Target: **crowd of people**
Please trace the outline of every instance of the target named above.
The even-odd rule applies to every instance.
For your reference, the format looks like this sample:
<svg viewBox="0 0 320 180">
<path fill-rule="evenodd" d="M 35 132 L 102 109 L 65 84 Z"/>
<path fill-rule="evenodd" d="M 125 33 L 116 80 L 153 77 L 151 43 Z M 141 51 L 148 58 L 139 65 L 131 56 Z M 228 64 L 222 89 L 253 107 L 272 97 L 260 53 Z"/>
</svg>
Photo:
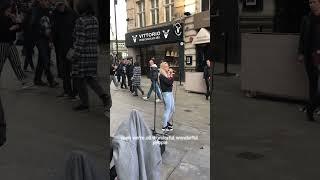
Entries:
<svg viewBox="0 0 320 180">
<path fill-rule="evenodd" d="M 57 88 L 59 85 L 57 78 L 62 81 L 62 92 L 56 97 L 61 98 L 66 98 L 74 101 L 79 100 L 79 105 L 72 108 L 76 111 L 88 110 L 89 106 L 88 85 L 100 98 L 107 113 L 111 106 L 111 97 L 97 81 L 98 40 L 99 36 L 99 23 L 92 7 L 90 3 L 85 3 L 79 4 L 76 11 L 63 0 L 58 1 L 46 0 L 2 0 L 0 7 L 0 71 L 1 73 L 7 58 L 9 60 L 17 78 L 21 83 L 23 88 L 28 88 L 32 86 L 47 86 L 51 88 Z M 24 65 L 22 69 L 21 57 L 16 44 L 18 31 L 23 34 L 23 48 L 22 53 L 24 57 Z M 57 77 L 52 72 L 52 63 L 56 61 L 57 73 Z M 36 67 L 33 58 L 36 47 L 38 54 Z M 27 80 L 27 74 L 33 76 L 33 80 Z M 50 58 L 54 49 L 56 59 Z M 43 74 L 45 75 L 47 82 L 43 81 Z"/>
</svg>

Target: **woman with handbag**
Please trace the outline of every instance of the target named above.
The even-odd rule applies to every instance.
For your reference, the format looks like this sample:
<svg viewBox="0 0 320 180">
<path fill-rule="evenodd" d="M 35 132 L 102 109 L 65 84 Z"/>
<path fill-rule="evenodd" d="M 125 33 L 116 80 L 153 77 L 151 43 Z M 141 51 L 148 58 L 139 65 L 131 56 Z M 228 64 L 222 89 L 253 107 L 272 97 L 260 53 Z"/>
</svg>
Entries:
<svg viewBox="0 0 320 180">
<path fill-rule="evenodd" d="M 108 96 L 96 79 L 97 75 L 98 46 L 99 25 L 97 19 L 94 15 L 94 12 L 91 3 L 83 3 L 78 5 L 78 12 L 81 16 L 76 20 L 74 32 L 74 37 L 75 41 L 73 47 L 74 52 L 72 64 L 72 75 L 76 80 L 78 87 L 79 96 L 82 103 L 73 109 L 77 111 L 89 110 L 89 101 L 87 85 L 99 96 L 102 101 L 106 111 L 109 111 L 111 104 L 111 98 L 109 94 Z"/>
</svg>

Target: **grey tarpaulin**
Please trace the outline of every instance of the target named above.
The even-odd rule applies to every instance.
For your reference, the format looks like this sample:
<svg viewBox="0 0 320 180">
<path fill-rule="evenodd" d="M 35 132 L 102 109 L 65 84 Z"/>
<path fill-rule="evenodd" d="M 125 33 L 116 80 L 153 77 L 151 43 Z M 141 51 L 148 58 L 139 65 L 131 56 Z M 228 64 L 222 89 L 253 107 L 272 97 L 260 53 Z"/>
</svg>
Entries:
<svg viewBox="0 0 320 180">
<path fill-rule="evenodd" d="M 112 142 L 113 148 L 113 160 L 117 170 L 118 179 L 123 180 L 160 180 L 160 173 L 162 161 L 159 145 L 153 145 L 154 141 L 150 140 L 142 139 L 141 137 L 147 138 L 152 137 L 152 133 L 148 126 L 145 123 L 141 114 L 137 110 L 133 110 L 130 115 L 129 119 L 124 121 L 119 127 L 114 137 Z M 140 139 L 134 140 L 135 137 Z"/>
<path fill-rule="evenodd" d="M 100 174 L 98 176 L 97 170 L 92 159 L 90 159 L 86 153 L 79 151 L 73 151 L 68 157 L 66 164 L 65 180 L 105 180 L 105 178 L 103 179 Z"/>
</svg>

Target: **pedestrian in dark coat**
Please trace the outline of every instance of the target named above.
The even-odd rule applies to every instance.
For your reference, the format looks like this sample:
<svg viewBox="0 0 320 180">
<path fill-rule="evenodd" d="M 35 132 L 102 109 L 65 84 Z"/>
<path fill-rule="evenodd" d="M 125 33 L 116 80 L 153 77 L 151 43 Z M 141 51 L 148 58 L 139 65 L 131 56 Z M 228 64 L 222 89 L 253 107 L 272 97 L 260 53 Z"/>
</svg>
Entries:
<svg viewBox="0 0 320 180">
<path fill-rule="evenodd" d="M 301 26 L 300 40 L 298 52 L 300 53 L 298 58 L 299 62 L 304 62 L 309 81 L 309 101 L 307 104 L 307 119 L 310 121 L 314 121 L 313 113 L 320 104 L 320 86 L 319 82 L 320 68 L 320 0 L 310 0 L 309 2 L 311 10 L 311 13 L 307 16 L 303 18 Z"/>
<path fill-rule="evenodd" d="M 122 68 L 123 64 L 122 63 L 123 59 L 117 66 L 116 70 L 116 74 L 118 82 L 119 85 L 121 82 L 122 72 Z"/>
<path fill-rule="evenodd" d="M 68 8 L 64 2 L 59 2 L 61 3 L 57 3 L 57 7 L 53 14 L 53 40 L 55 45 L 57 65 L 58 71 L 59 76 L 63 79 L 63 92 L 57 97 L 69 97 L 73 98 L 77 94 L 76 89 L 74 89 L 72 85 L 71 72 L 71 63 L 66 57 L 69 50 L 73 45 L 73 40 L 72 36 L 76 19 L 77 19 L 76 13 L 70 8 Z"/>
<path fill-rule="evenodd" d="M 24 65 L 24 69 L 26 72 L 29 65 L 30 65 L 31 70 L 34 71 L 35 69 L 33 61 L 33 57 L 35 44 L 33 37 L 32 29 L 31 24 L 32 13 L 32 9 L 35 5 L 34 3 L 32 4 L 30 3 L 28 8 L 25 11 L 25 16 L 22 24 L 24 39 L 24 46 L 25 58 Z"/>
<path fill-rule="evenodd" d="M 142 94 L 143 95 L 144 95 L 144 91 L 141 88 L 141 68 L 139 62 L 135 62 L 134 65 L 133 73 L 132 82 L 134 92 L 133 93 L 134 96 L 138 96 L 138 89 Z"/>
<path fill-rule="evenodd" d="M 87 3 L 83 3 L 78 6 L 78 11 L 81 16 L 77 19 L 75 27 L 74 34 L 75 41 L 73 46 L 74 52 L 72 67 L 72 74 L 76 79 L 78 86 L 79 96 L 81 101 L 80 105 L 73 109 L 77 111 L 88 110 L 89 108 L 89 98 L 88 94 L 87 85 L 89 85 L 100 98 L 102 101 L 106 111 L 110 110 L 111 104 L 111 96 L 106 94 L 106 93 L 96 79 L 97 75 L 98 46 L 99 24 L 97 19 L 94 15 L 93 9 L 91 5 Z"/>
<path fill-rule="evenodd" d="M 210 87 L 211 73 L 210 60 L 207 60 L 206 63 L 207 63 L 205 67 L 204 66 L 204 71 L 203 78 L 205 81 L 207 90 L 206 95 L 206 97 L 207 101 L 210 95 Z"/>
<path fill-rule="evenodd" d="M 126 74 L 128 81 L 128 85 L 131 93 L 135 92 L 133 90 L 132 82 L 133 72 L 133 70 L 134 67 L 131 61 L 129 60 L 127 60 L 126 70 Z"/>
<path fill-rule="evenodd" d="M 50 87 L 54 88 L 58 86 L 58 84 L 55 80 L 50 68 L 51 64 L 50 63 L 51 58 L 52 38 L 52 26 L 51 15 L 49 7 L 50 3 L 46 0 L 39 0 L 37 6 L 32 9 L 32 17 L 31 21 L 33 34 L 33 37 L 36 43 L 36 46 L 38 50 L 38 61 L 36 69 L 34 81 L 35 85 L 42 86 L 48 85 L 42 81 L 43 72 L 45 72 Z"/>
</svg>

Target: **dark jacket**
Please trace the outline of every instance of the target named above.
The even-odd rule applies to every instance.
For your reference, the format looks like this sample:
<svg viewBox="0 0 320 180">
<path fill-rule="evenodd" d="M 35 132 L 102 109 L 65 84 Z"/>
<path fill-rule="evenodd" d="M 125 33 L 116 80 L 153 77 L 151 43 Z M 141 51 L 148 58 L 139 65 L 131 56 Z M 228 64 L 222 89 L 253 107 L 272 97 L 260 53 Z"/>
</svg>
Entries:
<svg viewBox="0 0 320 180">
<path fill-rule="evenodd" d="M 6 16 L 2 15 L 0 15 L 0 42 L 5 43 L 11 43 L 15 41 L 16 39 L 16 31 L 10 31 L 9 29 L 15 24 L 12 20 L 12 19 Z"/>
<path fill-rule="evenodd" d="M 311 42 L 312 31 L 311 14 L 310 14 L 307 16 L 303 17 L 302 24 L 301 22 L 300 39 L 298 51 L 300 55 L 301 54 L 304 55 L 305 59 L 305 63 L 307 67 L 311 65 L 312 65 L 311 58 L 312 53 Z"/>
<path fill-rule="evenodd" d="M 35 41 L 37 41 L 43 38 L 47 39 L 46 35 L 43 32 L 43 27 L 42 27 L 40 22 L 43 17 L 48 17 L 51 21 L 51 16 L 49 10 L 50 9 L 44 9 L 38 6 L 34 6 L 32 9 L 31 19 L 32 37 L 33 37 Z"/>
<path fill-rule="evenodd" d="M 211 70 L 209 66 L 207 64 L 204 69 L 203 79 L 209 79 L 210 76 L 211 78 Z"/>
<path fill-rule="evenodd" d="M 115 74 L 115 70 L 114 65 L 110 65 L 110 75 L 114 76 Z"/>
<path fill-rule="evenodd" d="M 65 12 L 60 12 L 56 10 L 53 12 L 52 19 L 52 34 L 55 45 L 61 49 L 63 54 L 66 54 L 68 50 L 72 47 L 73 43 L 73 31 L 75 26 L 75 22 L 78 17 L 74 11 L 71 9 L 67 8 L 66 7 Z"/>
<path fill-rule="evenodd" d="M 159 72 L 157 66 L 152 66 L 154 67 L 150 67 L 149 72 L 149 79 L 153 81 L 158 81 L 158 74 Z"/>
<path fill-rule="evenodd" d="M 126 67 L 126 74 L 128 77 L 132 77 L 133 75 L 133 70 L 134 66 L 131 64 L 127 64 Z"/>
<path fill-rule="evenodd" d="M 160 87 L 162 92 L 172 92 L 172 90 L 174 79 L 172 78 L 168 78 L 161 74 L 160 74 L 159 78 L 160 82 Z"/>
<path fill-rule="evenodd" d="M 6 123 L 4 117 L 4 112 L 1 100 L 0 98 L 0 148 L 6 141 Z"/>
</svg>

